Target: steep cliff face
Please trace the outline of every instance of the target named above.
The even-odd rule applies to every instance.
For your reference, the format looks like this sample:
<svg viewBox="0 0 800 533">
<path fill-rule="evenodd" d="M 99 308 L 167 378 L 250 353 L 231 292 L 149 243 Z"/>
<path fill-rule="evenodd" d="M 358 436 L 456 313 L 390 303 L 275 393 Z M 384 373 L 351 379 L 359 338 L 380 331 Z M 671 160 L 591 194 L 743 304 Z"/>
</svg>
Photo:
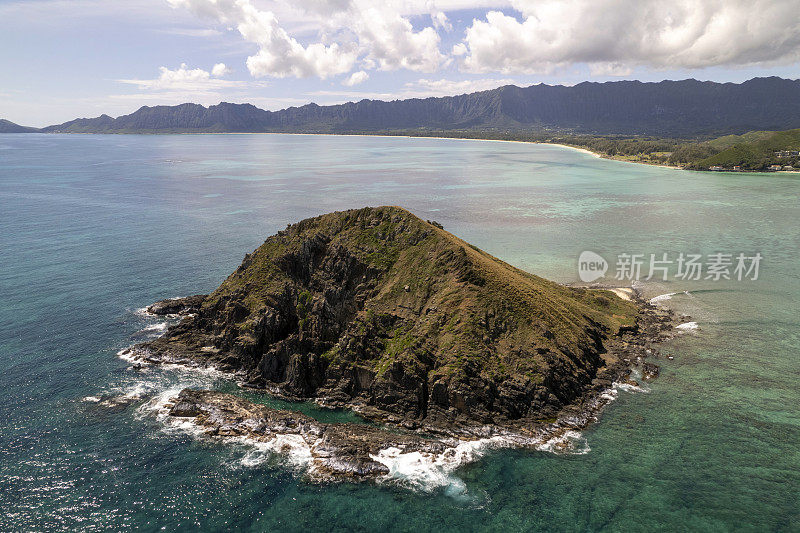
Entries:
<svg viewBox="0 0 800 533">
<path fill-rule="evenodd" d="M 353 407 L 377 418 L 408 424 L 464 424 L 549 419 L 588 390 L 608 384 L 606 372 L 614 358 L 606 352 L 611 339 L 634 329 L 639 313 L 635 305 L 603 291 L 568 288 L 516 269 L 398 207 L 380 207 L 332 213 L 297 223 L 267 239 L 211 295 L 164 302 L 150 309 L 157 313 L 184 312 L 185 318 L 159 339 L 136 347 L 136 352 L 150 361 L 172 361 L 213 366 L 242 373 L 250 386 L 292 397 L 320 399 L 329 404 Z"/>
</svg>

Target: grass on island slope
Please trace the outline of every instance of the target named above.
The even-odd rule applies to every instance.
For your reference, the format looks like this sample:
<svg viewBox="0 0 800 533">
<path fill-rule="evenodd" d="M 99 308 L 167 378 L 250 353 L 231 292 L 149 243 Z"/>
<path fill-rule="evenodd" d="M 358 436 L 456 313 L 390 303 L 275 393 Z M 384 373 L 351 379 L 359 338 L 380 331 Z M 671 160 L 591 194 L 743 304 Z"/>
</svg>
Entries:
<svg viewBox="0 0 800 533">
<path fill-rule="evenodd" d="M 327 267 L 334 271 L 352 263 L 347 256 L 368 267 L 374 288 L 340 340 L 333 339 L 324 355 L 331 363 L 363 365 L 381 373 L 398 361 L 406 367 L 451 377 L 471 369 L 490 379 L 501 380 L 520 374 L 535 381 L 542 379 L 543 369 L 559 360 L 568 367 L 586 367 L 587 353 L 597 350 L 597 330 L 613 335 L 623 325 L 634 324 L 638 313 L 636 306 L 609 292 L 564 287 L 514 267 L 465 242 L 434 224 L 422 220 L 400 207 L 379 207 L 333 213 L 302 221 L 267 239 L 207 300 L 203 307 L 214 308 L 222 300 L 236 299 L 248 307 L 237 325 L 243 337 L 254 328 L 268 306 L 278 305 L 279 296 L 291 290 L 300 330 L 312 327 L 311 312 L 337 303 L 329 299 L 330 279 L 317 278 Z M 323 242 L 325 252 L 309 254 L 314 242 Z M 342 285 L 360 282 L 346 277 L 334 281 Z M 363 344 L 356 361 L 351 346 Z"/>
</svg>

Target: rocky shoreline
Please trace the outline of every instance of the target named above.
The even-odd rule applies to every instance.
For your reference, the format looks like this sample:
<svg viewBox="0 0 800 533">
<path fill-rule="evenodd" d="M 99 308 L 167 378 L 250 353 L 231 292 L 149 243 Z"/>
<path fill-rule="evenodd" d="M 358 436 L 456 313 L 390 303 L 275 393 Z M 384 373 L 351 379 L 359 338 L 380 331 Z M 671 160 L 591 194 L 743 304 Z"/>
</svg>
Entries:
<svg viewBox="0 0 800 533">
<path fill-rule="evenodd" d="M 593 381 L 591 386 L 579 400 L 563 408 L 551 422 L 519 420 L 514 423 L 440 426 L 409 421 L 367 406 L 359 406 L 324 397 L 313 399 L 320 407 L 351 409 L 373 424 L 328 424 L 296 411 L 275 409 L 251 402 L 233 394 L 209 390 L 185 389 L 162 406 L 170 418 L 182 422 L 189 420 L 208 437 L 220 439 L 232 438 L 270 445 L 270 449 L 279 454 L 295 453 L 305 457 L 305 474 L 313 481 L 355 481 L 389 479 L 395 472 L 392 464 L 412 455 L 446 470 L 451 470 L 482 455 L 485 450 L 496 448 L 524 448 L 569 453 L 573 450 L 570 435 L 585 428 L 597 420 L 603 408 L 615 399 L 618 389 L 640 390 L 642 383 L 659 377 L 659 367 L 651 361 L 659 357 L 658 345 L 674 336 L 676 323 L 689 317 L 676 317 L 672 311 L 652 305 L 634 292 L 632 298 L 641 311 L 637 326 L 623 331 L 608 343 L 607 364 Z M 147 314 L 174 318 L 195 316 L 204 295 L 158 301 L 147 308 Z M 173 364 L 198 367 L 197 359 L 166 354 L 154 354 L 135 346 L 122 352 L 123 356 L 139 364 Z M 269 395 L 294 402 L 302 398 L 284 394 L 277 388 Z M 231 378 L 242 378 L 244 374 L 233 372 Z M 254 390 L 245 383 L 240 382 L 242 388 Z"/>
<path fill-rule="evenodd" d="M 322 406 L 353 410 L 372 424 L 324 424 L 299 413 L 268 408 L 229 394 L 187 389 L 170 401 L 169 417 L 192 422 L 210 436 L 243 438 L 277 447 L 287 439 L 303 450 L 313 476 L 326 479 L 371 479 L 389 476 L 393 462 L 412 456 L 437 464 L 458 464 L 464 451 L 499 446 L 569 449 L 568 433 L 587 427 L 621 387 L 639 387 L 630 375 L 634 367 L 644 381 L 658 376 L 658 367 L 647 359 L 657 355 L 656 345 L 675 334 L 676 316 L 635 296 L 627 302 L 612 292 L 561 286 L 517 270 L 399 208 L 371 208 L 308 219 L 267 240 L 212 294 L 160 301 L 147 308 L 153 315 L 182 317 L 161 338 L 134 346 L 122 355 L 140 364 L 173 364 L 217 369 L 235 375 L 243 387 L 289 400 L 311 400 Z"/>
</svg>

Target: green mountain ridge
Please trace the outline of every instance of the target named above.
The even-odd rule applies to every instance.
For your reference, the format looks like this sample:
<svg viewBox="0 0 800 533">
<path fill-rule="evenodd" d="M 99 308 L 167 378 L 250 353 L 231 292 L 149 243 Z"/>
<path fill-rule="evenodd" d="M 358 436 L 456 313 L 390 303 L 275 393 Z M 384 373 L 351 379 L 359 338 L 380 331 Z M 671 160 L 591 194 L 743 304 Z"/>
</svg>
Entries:
<svg viewBox="0 0 800 533">
<path fill-rule="evenodd" d="M 692 80 L 651 82 L 627 81 L 597 83 L 586 82 L 571 86 L 534 85 L 529 87 L 505 86 L 496 89 L 454 96 L 388 101 L 364 100 L 337 105 L 322 106 L 312 104 L 275 111 L 266 111 L 249 104 L 222 103 L 208 107 L 188 103 L 175 106 L 145 106 L 133 113 L 115 118 L 105 115 L 94 118 L 82 118 L 41 129 L 48 133 L 267 133 L 380 133 L 446 131 L 484 132 L 494 134 L 521 132 L 575 134 L 653 136 L 679 138 L 713 137 L 756 130 L 782 130 L 800 127 L 800 81 L 773 77 L 752 79 L 739 84 L 707 82 Z"/>
<path fill-rule="evenodd" d="M 27 127 L 19 125 L 4 119 L 0 119 L 0 133 L 32 133 L 40 131 L 38 128 Z"/>
</svg>

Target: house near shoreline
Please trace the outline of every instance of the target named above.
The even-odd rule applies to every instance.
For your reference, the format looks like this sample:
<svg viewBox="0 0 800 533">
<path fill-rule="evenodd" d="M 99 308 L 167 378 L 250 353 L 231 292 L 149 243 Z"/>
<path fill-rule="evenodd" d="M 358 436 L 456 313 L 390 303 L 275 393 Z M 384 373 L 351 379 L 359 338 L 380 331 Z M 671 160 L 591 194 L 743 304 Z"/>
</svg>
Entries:
<svg viewBox="0 0 800 533">
<path fill-rule="evenodd" d="M 708 168 L 709 171 L 730 172 L 742 172 L 744 171 L 741 165 L 737 165 L 730 168 L 722 167 L 724 166 L 715 165 Z M 788 165 L 782 166 L 777 164 L 773 164 L 766 168 L 767 171 L 791 171 L 796 170 L 794 166 Z"/>
</svg>

